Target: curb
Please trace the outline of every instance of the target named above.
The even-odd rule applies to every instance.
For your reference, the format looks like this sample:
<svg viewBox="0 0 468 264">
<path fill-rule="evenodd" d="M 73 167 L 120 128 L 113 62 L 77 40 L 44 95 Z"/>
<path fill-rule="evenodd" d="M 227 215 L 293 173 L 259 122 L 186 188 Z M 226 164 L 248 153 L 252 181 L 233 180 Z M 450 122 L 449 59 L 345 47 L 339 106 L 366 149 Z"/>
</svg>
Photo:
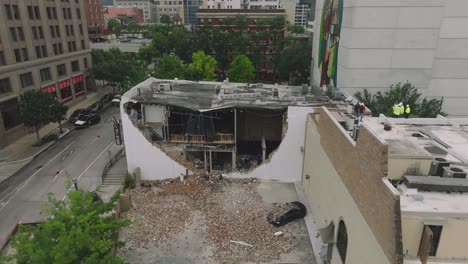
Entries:
<svg viewBox="0 0 468 264">
<path fill-rule="evenodd" d="M 39 155 L 45 151 L 60 140 L 71 132 L 74 129 L 70 129 L 64 128 L 64 130 L 67 130 L 62 134 L 58 136 L 60 137 L 56 140 L 47 144 L 46 146 L 34 154 L 27 158 L 20 160 L 16 160 L 4 163 L 7 164 L 15 164 L 23 162 L 30 161 L 34 159 Z M 53 131 L 45 135 L 46 136 L 52 133 Z M 54 130 L 54 131 L 58 129 L 58 128 Z M 26 167 L 26 164 L 25 165 Z"/>
</svg>

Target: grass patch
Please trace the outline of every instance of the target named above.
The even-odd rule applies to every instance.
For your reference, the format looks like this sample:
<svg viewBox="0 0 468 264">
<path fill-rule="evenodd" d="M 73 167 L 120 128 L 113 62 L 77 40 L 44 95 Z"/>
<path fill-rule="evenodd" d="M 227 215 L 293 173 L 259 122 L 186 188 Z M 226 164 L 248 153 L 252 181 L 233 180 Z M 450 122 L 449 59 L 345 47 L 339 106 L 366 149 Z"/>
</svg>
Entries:
<svg viewBox="0 0 468 264">
<path fill-rule="evenodd" d="M 133 178 L 130 174 L 126 174 L 128 175 L 125 177 L 124 185 L 124 189 L 134 189 L 136 187 L 136 183 L 134 177 Z"/>
</svg>

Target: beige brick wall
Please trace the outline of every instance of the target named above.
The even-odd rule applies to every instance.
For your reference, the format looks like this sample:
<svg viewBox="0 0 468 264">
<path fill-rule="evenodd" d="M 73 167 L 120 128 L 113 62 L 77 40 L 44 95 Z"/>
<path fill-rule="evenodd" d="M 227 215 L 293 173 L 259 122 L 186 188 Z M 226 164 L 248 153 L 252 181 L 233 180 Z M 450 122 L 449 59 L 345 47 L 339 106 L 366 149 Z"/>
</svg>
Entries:
<svg viewBox="0 0 468 264">
<path fill-rule="evenodd" d="M 388 156 L 388 146 L 375 137 L 365 126 L 361 128 L 358 140 L 356 143 L 351 139 L 336 121 L 331 116 L 329 111 L 322 107 L 319 120 L 317 124 L 320 135 L 320 143 L 340 177 L 369 226 L 388 259 L 392 263 L 402 263 L 401 220 L 399 212 L 399 197 L 394 195 L 383 182 L 381 178 L 386 177 Z"/>
</svg>

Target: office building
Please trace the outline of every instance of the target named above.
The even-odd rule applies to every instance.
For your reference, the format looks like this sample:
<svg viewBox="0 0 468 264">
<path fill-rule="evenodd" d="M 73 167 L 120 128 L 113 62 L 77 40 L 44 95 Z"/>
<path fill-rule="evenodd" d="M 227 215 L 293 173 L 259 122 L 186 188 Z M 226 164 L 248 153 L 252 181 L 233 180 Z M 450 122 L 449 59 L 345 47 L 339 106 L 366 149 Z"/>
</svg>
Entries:
<svg viewBox="0 0 468 264">
<path fill-rule="evenodd" d="M 0 84 L 0 145 L 4 146 L 28 131 L 22 126 L 18 118 L 18 100 L 22 92 L 34 89 L 40 89 L 45 92 L 51 93 L 63 102 L 72 102 L 79 98 L 85 97 L 87 90 L 87 83 L 92 81 L 86 72 L 91 66 L 91 62 L 84 2 L 75 0 L 59 1 L 26 1 L 12 0 L 10 1 L 2 1 L 0 20 Z"/>
</svg>

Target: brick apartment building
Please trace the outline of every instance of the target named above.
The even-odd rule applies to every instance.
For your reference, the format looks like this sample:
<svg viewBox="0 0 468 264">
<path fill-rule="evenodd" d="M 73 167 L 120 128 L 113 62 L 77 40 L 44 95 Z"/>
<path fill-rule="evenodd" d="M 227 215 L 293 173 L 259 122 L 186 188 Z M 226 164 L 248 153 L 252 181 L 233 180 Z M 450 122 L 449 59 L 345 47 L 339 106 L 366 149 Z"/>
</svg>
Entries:
<svg viewBox="0 0 468 264">
<path fill-rule="evenodd" d="M 0 10 L 0 68 L 0 146 L 5 146 L 27 132 L 18 119 L 18 100 L 22 92 L 34 89 L 40 89 L 45 92 L 51 93 L 63 102 L 73 102 L 78 99 L 86 96 L 88 77 L 86 72 L 91 66 L 91 61 L 84 2 L 76 0 L 32 1 L 9 0 L 1 1 Z"/>
<path fill-rule="evenodd" d="M 126 26 L 130 21 L 134 21 L 137 23 L 144 23 L 144 16 L 143 9 L 142 9 L 135 7 L 106 7 L 108 8 L 104 8 L 104 17 L 106 21 L 110 20 L 115 18 L 120 20 L 123 26 Z"/>
<path fill-rule="evenodd" d="M 88 32 L 95 34 L 102 32 L 102 30 L 107 27 L 104 23 L 104 15 L 103 11 L 102 2 L 101 0 L 85 0 L 84 2 L 85 6 L 85 10 L 88 28 Z"/>
</svg>

